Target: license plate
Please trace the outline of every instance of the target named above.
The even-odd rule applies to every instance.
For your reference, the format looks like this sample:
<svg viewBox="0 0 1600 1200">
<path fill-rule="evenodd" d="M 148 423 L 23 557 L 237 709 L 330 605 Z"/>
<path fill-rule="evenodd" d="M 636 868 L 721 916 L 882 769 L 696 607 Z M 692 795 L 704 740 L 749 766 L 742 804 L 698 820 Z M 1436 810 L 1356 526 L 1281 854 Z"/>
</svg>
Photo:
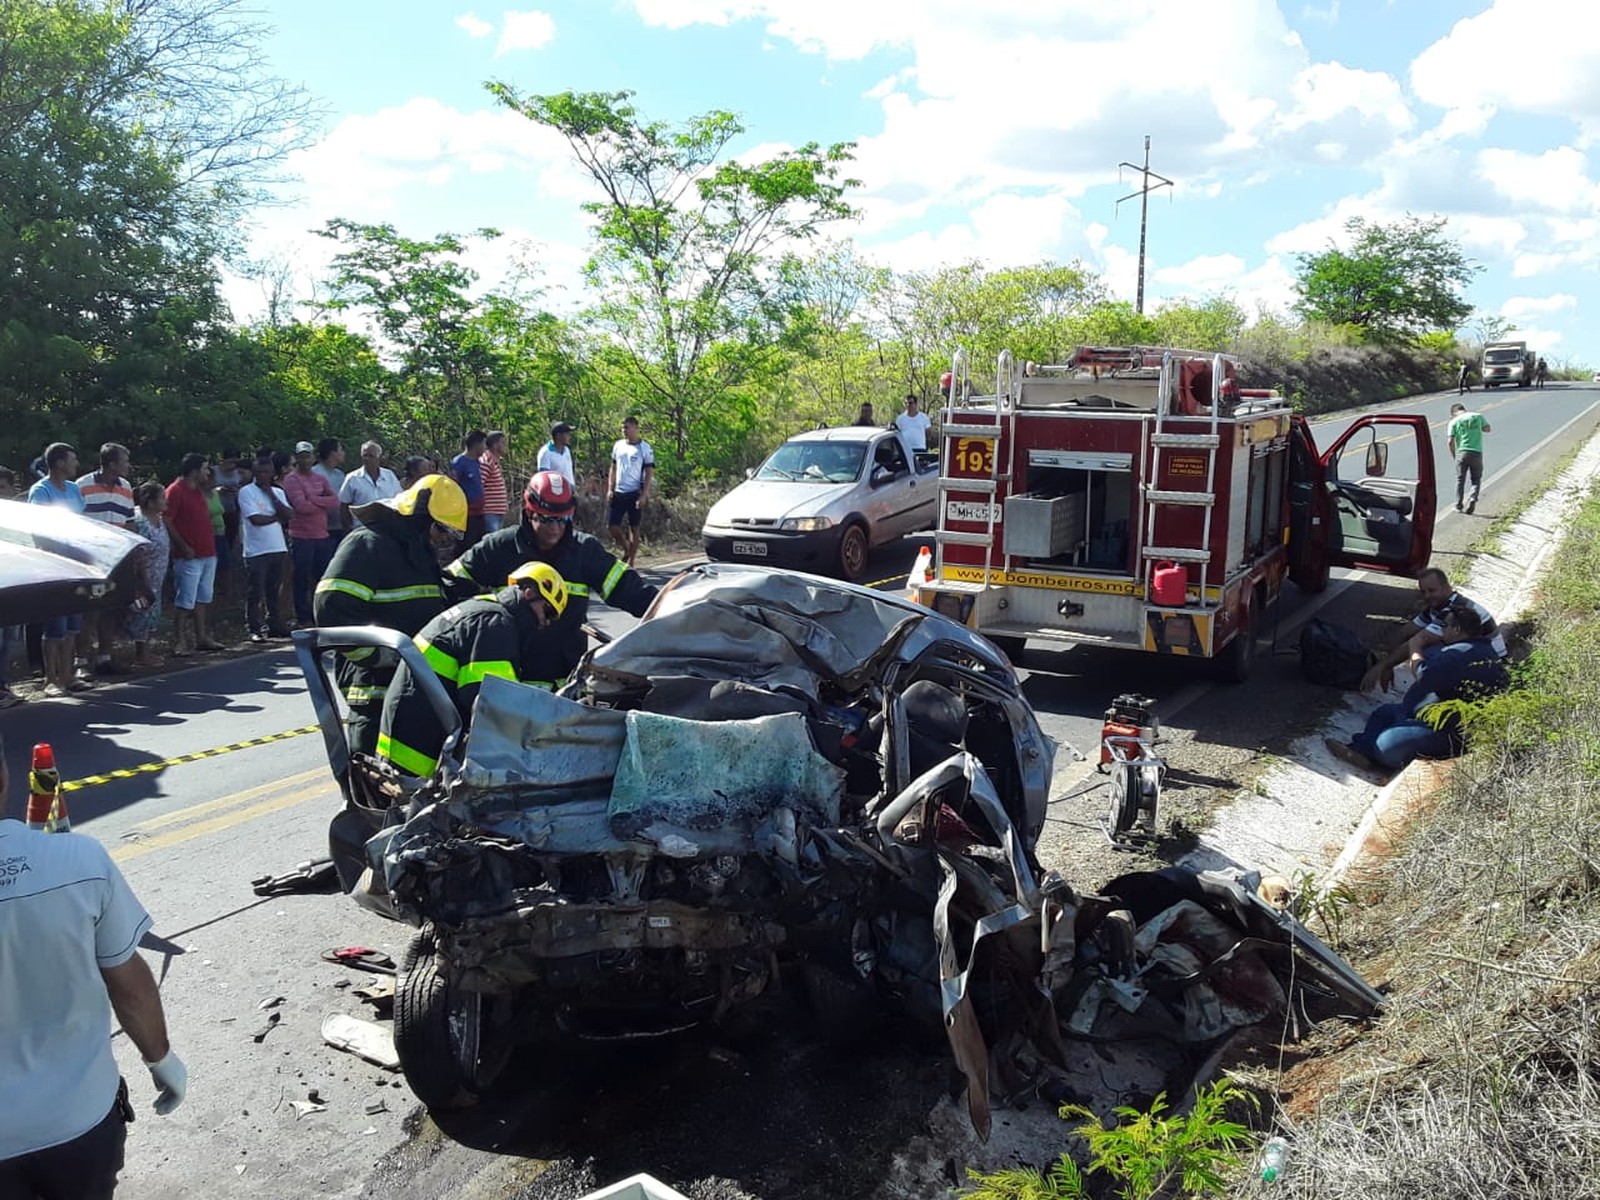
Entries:
<svg viewBox="0 0 1600 1200">
<path fill-rule="evenodd" d="M 742 541 L 734 540 L 732 544 L 732 554 L 756 557 L 767 557 L 767 546 L 765 542 L 757 541 Z"/>
</svg>

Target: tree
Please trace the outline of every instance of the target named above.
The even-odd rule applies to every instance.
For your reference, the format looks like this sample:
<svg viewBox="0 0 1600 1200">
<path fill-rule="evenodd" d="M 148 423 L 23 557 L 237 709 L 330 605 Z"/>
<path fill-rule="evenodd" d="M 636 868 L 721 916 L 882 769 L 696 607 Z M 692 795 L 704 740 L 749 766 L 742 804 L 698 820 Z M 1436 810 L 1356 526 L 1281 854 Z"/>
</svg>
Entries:
<svg viewBox="0 0 1600 1200">
<path fill-rule="evenodd" d="M 1351 244 L 1347 251 L 1332 245 L 1325 252 L 1298 255 L 1298 311 L 1309 319 L 1357 327 L 1375 341 L 1405 340 L 1432 329 L 1455 329 L 1473 310 L 1460 293 L 1482 266 L 1468 259 L 1458 244 L 1444 235 L 1445 218 L 1422 219 L 1411 216 L 1389 225 L 1352 217 L 1345 225 Z"/>
<path fill-rule="evenodd" d="M 751 164 L 726 156 L 731 145 L 747 131 L 734 114 L 716 109 L 676 125 L 643 119 L 627 92 L 520 95 L 505 83 L 491 82 L 487 87 L 505 106 L 562 135 L 603 196 L 583 206 L 594 218 L 594 252 L 585 269 L 600 298 L 591 319 L 624 349 L 640 406 L 663 426 L 672 449 L 680 458 L 689 452 L 691 428 L 715 417 L 717 408 L 763 368 L 763 359 L 778 348 L 788 319 L 768 256 L 778 248 L 808 241 L 826 224 L 853 215 L 845 197 L 855 181 L 838 177 L 853 146 L 810 143 Z"/>
<path fill-rule="evenodd" d="M 330 299 L 319 306 L 329 312 L 366 311 L 398 359 L 395 423 L 405 435 L 442 448 L 476 422 L 467 407 L 499 365 L 493 348 L 472 325 L 479 306 L 467 292 L 479 276 L 461 261 L 468 240 L 447 232 L 426 240 L 404 237 L 391 224 L 367 225 L 335 217 L 318 233 L 343 247 L 334 257 Z M 496 239 L 499 231 L 486 228 L 475 231 L 479 238 Z"/>
<path fill-rule="evenodd" d="M 236 353 L 217 288 L 216 257 L 229 238 L 233 207 L 311 130 L 284 128 L 309 112 L 292 87 L 270 84 L 260 72 L 259 29 L 235 18 L 237 0 L 11 0 L 0 4 L 0 254 L 7 280 L 0 292 L 0 409 L 19 418 L 0 425 L 0 460 L 27 461 L 46 440 L 65 437 L 90 447 L 107 438 L 127 443 L 138 455 L 188 450 L 217 430 L 235 429 L 254 356 Z"/>
<path fill-rule="evenodd" d="M 1248 319 L 1243 309 L 1230 296 L 1215 296 L 1200 302 L 1178 301 L 1162 305 L 1155 314 L 1155 334 L 1157 343 L 1192 349 L 1221 351 L 1232 348 L 1248 324 Z"/>
</svg>

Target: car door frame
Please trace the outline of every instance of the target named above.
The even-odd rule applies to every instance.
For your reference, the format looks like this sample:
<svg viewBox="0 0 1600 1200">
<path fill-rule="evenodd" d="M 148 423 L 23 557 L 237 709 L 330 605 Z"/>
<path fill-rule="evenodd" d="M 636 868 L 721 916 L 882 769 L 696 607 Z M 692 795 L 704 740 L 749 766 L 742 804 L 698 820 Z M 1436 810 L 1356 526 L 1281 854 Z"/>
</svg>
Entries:
<svg viewBox="0 0 1600 1200">
<path fill-rule="evenodd" d="M 1300 414 L 1293 417 L 1291 461 L 1285 500 L 1285 514 L 1291 578 L 1308 591 L 1320 591 L 1326 582 L 1328 568 L 1334 565 L 1413 577 L 1429 565 L 1437 510 L 1437 485 L 1431 428 L 1423 415 L 1378 413 L 1357 418 L 1324 452 L 1318 449 L 1308 422 Z M 1416 494 L 1413 498 L 1411 541 L 1405 558 L 1398 563 L 1331 549 L 1330 532 L 1335 515 L 1328 485 L 1329 471 L 1335 457 L 1361 432 L 1383 425 L 1399 426 L 1409 431 L 1415 440 L 1417 464 Z"/>
</svg>

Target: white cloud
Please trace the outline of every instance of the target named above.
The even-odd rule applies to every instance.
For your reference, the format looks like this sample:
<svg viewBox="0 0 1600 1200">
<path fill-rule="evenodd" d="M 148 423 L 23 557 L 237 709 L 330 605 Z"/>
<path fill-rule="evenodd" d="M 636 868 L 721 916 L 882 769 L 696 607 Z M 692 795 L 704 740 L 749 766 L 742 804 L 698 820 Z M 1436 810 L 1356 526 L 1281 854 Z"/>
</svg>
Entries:
<svg viewBox="0 0 1600 1200">
<path fill-rule="evenodd" d="M 1224 290 L 1234 284 L 1245 271 L 1246 265 L 1243 259 L 1232 253 L 1214 255 L 1203 255 L 1176 266 L 1163 268 L 1152 275 L 1152 281 L 1165 285 L 1173 293 L 1209 294 Z"/>
<path fill-rule="evenodd" d="M 1569 0 L 1496 0 L 1485 11 L 1455 23 L 1450 32 L 1423 51 L 1412 64 L 1410 75 L 1413 90 L 1423 101 L 1448 109 L 1498 109 L 1550 115 L 1574 120 L 1600 131 L 1600 23 L 1581 15 L 1588 9 Z"/>
<path fill-rule="evenodd" d="M 1501 305 L 1500 314 L 1505 318 L 1521 326 L 1542 317 L 1578 308 L 1578 298 L 1572 294 L 1560 293 L 1544 297 L 1517 296 L 1509 298 Z"/>
<path fill-rule="evenodd" d="M 252 237 L 252 254 L 261 259 L 277 258 L 293 266 L 298 293 L 308 295 L 314 281 L 325 277 L 336 245 L 311 233 L 336 216 L 362 223 L 393 223 L 404 236 L 429 237 L 444 230 L 464 234 L 485 224 L 502 229 L 502 238 L 471 249 L 468 261 L 481 272 L 485 287 L 496 283 L 532 227 L 542 231 L 533 256 L 546 265 L 554 303 L 575 291 L 587 235 L 577 203 L 592 196 L 589 180 L 571 161 L 569 149 L 558 134 L 502 107 L 462 111 L 429 97 L 416 97 L 398 106 L 343 119 L 318 144 L 293 156 L 289 167 L 301 180 L 300 195 L 292 204 L 260 210 Z M 246 319 L 262 310 L 264 299 L 254 282 L 233 280 L 226 291 L 237 318 Z"/>
<path fill-rule="evenodd" d="M 1567 214 L 1600 212 L 1600 186 L 1588 178 L 1586 156 L 1574 146 L 1564 146 L 1538 154 L 1530 154 L 1510 149 L 1486 148 L 1477 154 L 1477 174 L 1497 192 L 1518 207 L 1541 209 Z"/>
<path fill-rule="evenodd" d="M 555 21 L 549 14 L 539 10 L 507 11 L 503 13 L 501 34 L 495 50 L 495 57 L 518 51 L 541 49 L 554 38 L 556 31 Z"/>
<path fill-rule="evenodd" d="M 480 39 L 487 36 L 493 32 L 494 27 L 491 23 L 479 18 L 475 13 L 469 12 L 456 17 L 455 25 L 474 39 Z"/>
</svg>

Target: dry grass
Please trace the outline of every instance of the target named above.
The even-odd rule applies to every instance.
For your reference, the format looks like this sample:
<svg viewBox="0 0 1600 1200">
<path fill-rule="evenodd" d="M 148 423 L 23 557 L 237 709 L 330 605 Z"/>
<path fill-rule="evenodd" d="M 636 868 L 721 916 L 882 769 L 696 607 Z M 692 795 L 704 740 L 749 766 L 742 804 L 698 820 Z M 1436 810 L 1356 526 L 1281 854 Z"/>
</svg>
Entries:
<svg viewBox="0 0 1600 1200">
<path fill-rule="evenodd" d="M 1271 1195 L 1352 1200 L 1421 1196 L 1434 1200 L 1564 1200 L 1600 1196 L 1600 798 L 1600 596 L 1600 499 L 1591 499 L 1569 533 L 1538 615 L 1539 649 L 1522 669 L 1519 690 L 1488 705 L 1475 721 L 1473 754 L 1460 762 L 1445 791 L 1361 890 L 1365 905 L 1350 927 L 1350 954 L 1372 978 L 1388 981 L 1391 1004 L 1375 1028 L 1337 1051 L 1292 1068 L 1280 1082 L 1294 1149 L 1289 1171 Z"/>
</svg>

